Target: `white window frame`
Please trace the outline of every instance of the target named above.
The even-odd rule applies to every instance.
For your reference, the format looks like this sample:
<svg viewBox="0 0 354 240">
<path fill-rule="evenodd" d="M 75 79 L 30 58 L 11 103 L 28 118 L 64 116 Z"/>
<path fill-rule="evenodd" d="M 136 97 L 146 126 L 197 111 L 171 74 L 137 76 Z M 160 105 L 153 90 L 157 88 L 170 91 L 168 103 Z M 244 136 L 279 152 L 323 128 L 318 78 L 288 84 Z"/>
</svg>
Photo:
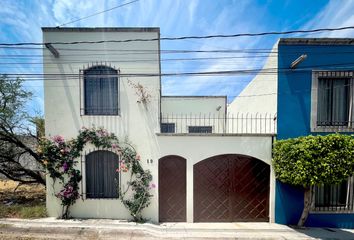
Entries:
<svg viewBox="0 0 354 240">
<path fill-rule="evenodd" d="M 312 71 L 312 76 L 311 99 L 311 132 L 350 132 L 354 131 L 354 127 L 350 122 L 353 121 L 354 113 L 354 108 L 353 110 L 354 102 L 354 82 L 353 75 L 354 71 L 338 71 L 320 70 Z M 349 120 L 348 126 L 317 126 L 318 90 L 318 79 L 321 77 L 328 77 L 329 76 L 335 78 L 350 77 L 350 98 L 349 117 L 348 122 Z"/>
</svg>

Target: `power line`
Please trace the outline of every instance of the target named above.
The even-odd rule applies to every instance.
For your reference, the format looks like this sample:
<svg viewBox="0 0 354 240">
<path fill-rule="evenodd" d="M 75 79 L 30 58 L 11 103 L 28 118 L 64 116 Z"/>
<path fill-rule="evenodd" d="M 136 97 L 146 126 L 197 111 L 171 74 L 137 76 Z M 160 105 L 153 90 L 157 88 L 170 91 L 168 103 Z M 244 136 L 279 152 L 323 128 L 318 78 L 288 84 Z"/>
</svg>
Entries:
<svg viewBox="0 0 354 240">
<path fill-rule="evenodd" d="M 325 32 L 340 31 L 345 30 L 354 29 L 354 26 L 345 26 L 347 27 L 331 28 L 322 28 L 306 30 L 277 31 L 264 32 L 258 33 L 242 33 L 226 35 L 222 34 L 216 35 L 194 36 L 171 37 L 153 38 L 147 39 L 149 38 L 136 39 L 114 40 L 87 41 L 60 42 L 49 42 L 45 43 L 33 42 L 11 43 L 0 43 L 0 46 L 24 46 L 29 45 L 40 46 L 44 46 L 45 44 L 64 45 L 88 44 L 112 43 L 123 43 L 139 41 L 141 42 L 166 40 L 171 41 L 177 40 L 196 39 L 201 39 L 224 38 L 247 37 L 263 36 L 268 35 L 285 35 L 299 33 L 312 33 Z"/>
<path fill-rule="evenodd" d="M 182 49 L 164 49 L 160 50 L 144 49 L 139 50 L 135 49 L 112 49 L 106 48 L 102 49 L 84 48 L 62 48 L 58 47 L 57 50 L 64 51 L 78 51 L 97 52 L 95 51 L 103 52 L 101 51 L 126 52 L 151 53 L 160 53 L 158 52 L 165 53 L 203 53 L 218 52 L 222 53 L 237 52 L 263 52 L 268 53 L 272 51 L 272 48 L 266 48 L 244 49 L 240 49 L 218 50 L 213 49 L 209 50 L 204 50 Z M 45 47 L 33 47 L 13 46 L 0 46 L 1 49 L 11 49 L 32 50 L 42 50 L 47 48 Z"/>
<path fill-rule="evenodd" d="M 254 56 L 232 56 L 230 57 L 211 57 L 189 58 L 173 58 L 157 59 L 159 58 L 151 59 L 153 58 L 147 59 L 142 59 L 120 60 L 110 60 L 107 62 L 112 63 L 138 63 L 145 62 L 143 63 L 151 62 L 149 63 L 160 62 L 187 61 L 200 61 L 219 60 L 223 60 L 227 62 L 232 62 L 229 60 L 236 59 L 252 59 L 257 58 Z M 103 60 L 99 60 L 95 61 L 70 60 L 68 61 L 60 61 L 60 64 L 86 64 L 99 63 L 103 64 L 107 61 Z M 43 63 L 42 61 L 36 62 L 32 62 L 25 61 L 21 62 L 0 62 L 0 65 L 42 65 Z M 48 65 L 58 65 L 58 63 L 54 62 L 46 62 L 43 64 Z M 260 56 L 256 56 L 260 58 L 266 58 L 270 56 L 265 55 L 258 55 Z"/>
<path fill-rule="evenodd" d="M 349 63 L 332 64 L 322 65 L 316 65 L 308 66 L 296 69 L 295 70 L 287 68 L 276 68 L 250 69 L 222 71 L 193 72 L 167 73 L 119 73 L 119 77 L 156 77 L 160 76 L 165 77 L 188 76 L 223 76 L 246 75 L 253 74 L 272 75 L 276 75 L 279 73 L 292 73 L 290 74 L 298 73 L 302 73 L 313 69 L 319 67 L 331 67 L 331 69 L 336 69 L 336 66 L 343 70 L 343 67 L 351 68 L 354 67 L 354 62 Z M 78 79 L 80 76 L 80 74 L 49 74 L 27 73 L 8 73 L 3 75 L 15 77 L 26 78 L 26 81 L 54 80 L 63 80 L 63 76 L 67 80 L 74 79 Z M 103 77 L 101 76 L 110 77 L 115 77 L 118 75 L 108 74 L 90 74 L 90 77 Z"/>
<path fill-rule="evenodd" d="M 154 58 L 146 59 L 142 59 L 122 60 L 111 60 L 108 62 L 115 63 L 125 63 L 146 62 L 159 62 L 159 61 L 163 62 L 167 61 L 198 61 L 215 60 L 240 59 L 251 58 L 255 58 L 255 56 L 232 56 L 228 57 L 210 57 L 190 58 L 173 58 L 157 59 L 159 58 L 152 59 Z M 0 62 L 0 65 L 5 65 L 10 64 L 8 65 L 19 64 L 31 64 L 29 65 L 38 64 L 43 64 L 43 62 Z M 72 61 L 60 61 L 60 63 L 66 63 L 64 64 L 71 63 L 82 63 L 87 64 L 91 62 L 84 62 L 80 60 L 79 61 L 75 61 L 71 60 Z M 267 56 L 269 55 L 260 55 L 256 57 L 265 58 L 269 57 Z M 44 63 L 47 64 L 53 64 L 57 65 L 57 63 Z"/>
<path fill-rule="evenodd" d="M 150 55 L 157 54 L 158 51 L 154 52 L 135 52 L 113 53 L 87 53 L 79 54 L 81 53 L 73 54 L 62 54 L 59 56 L 64 57 L 89 56 L 119 56 L 124 55 L 122 56 L 133 55 Z M 254 51 L 250 52 L 220 52 L 222 54 L 245 54 L 242 56 L 238 56 L 234 58 L 239 58 L 274 57 L 278 57 L 278 52 L 272 51 L 267 52 L 263 51 L 257 52 Z M 35 58 L 43 58 L 45 59 L 49 57 L 51 59 L 52 55 L 50 54 L 41 55 L 39 54 L 35 55 L 31 54 L 0 54 L 0 58 L 8 59 L 15 58 L 22 58 L 26 59 Z M 354 51 L 337 51 L 330 52 L 311 52 L 310 55 L 328 55 L 349 54 L 354 54 Z M 185 53 L 209 53 L 207 54 L 214 53 L 219 53 L 219 52 L 209 51 L 205 51 L 201 52 L 197 51 L 192 51 L 188 52 L 170 52 L 174 54 Z M 298 55 L 299 51 L 289 52 L 282 53 L 282 55 Z M 222 56 L 221 58 L 230 58 L 230 56 Z M 104 50 L 109 52 L 112 50 Z M 249 55 L 251 54 L 258 54 L 256 55 Z M 178 58 L 174 60 L 179 60 Z M 202 59 L 206 59 L 205 57 Z M 263 55 L 268 54 L 270 55 Z M 213 59 L 212 57 L 209 58 Z M 203 58 L 198 58 L 201 59 Z"/>
<path fill-rule="evenodd" d="M 66 25 L 80 21 L 97 15 L 113 10 L 127 5 L 131 4 L 135 2 L 137 2 L 140 0 L 135 0 L 130 2 L 129 2 L 113 7 L 109 9 L 103 10 L 104 11 L 94 13 L 85 17 L 80 18 L 71 20 L 71 21 L 57 26 L 57 28 L 59 28 Z"/>
</svg>

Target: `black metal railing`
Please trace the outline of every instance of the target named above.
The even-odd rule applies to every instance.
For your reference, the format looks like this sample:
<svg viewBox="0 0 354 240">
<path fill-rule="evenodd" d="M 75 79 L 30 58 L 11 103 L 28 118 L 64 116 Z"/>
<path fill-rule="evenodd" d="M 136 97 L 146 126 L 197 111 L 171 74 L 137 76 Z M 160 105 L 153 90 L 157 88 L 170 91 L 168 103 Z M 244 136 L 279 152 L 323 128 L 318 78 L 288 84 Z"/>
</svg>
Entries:
<svg viewBox="0 0 354 240">
<path fill-rule="evenodd" d="M 160 120 L 161 126 L 161 133 L 192 134 L 269 134 L 276 134 L 277 129 L 276 122 L 276 114 L 245 113 L 227 114 L 208 114 L 204 113 L 196 114 L 174 114 L 163 114 Z"/>
</svg>

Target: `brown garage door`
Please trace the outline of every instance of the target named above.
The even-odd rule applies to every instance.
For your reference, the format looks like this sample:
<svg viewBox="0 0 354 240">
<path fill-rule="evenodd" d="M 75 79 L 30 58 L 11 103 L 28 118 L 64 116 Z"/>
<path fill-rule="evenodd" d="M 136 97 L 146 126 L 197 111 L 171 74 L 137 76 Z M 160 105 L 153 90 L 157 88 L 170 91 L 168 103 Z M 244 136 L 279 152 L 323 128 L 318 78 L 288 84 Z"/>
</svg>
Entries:
<svg viewBox="0 0 354 240">
<path fill-rule="evenodd" d="M 209 158 L 194 165 L 194 222 L 222 222 L 245 221 L 268 221 L 268 208 L 270 169 L 268 165 L 261 161 L 251 157 L 239 155 L 222 155 Z"/>
<path fill-rule="evenodd" d="M 186 222 L 186 161 L 184 158 L 176 156 L 168 156 L 160 159 L 159 162 L 159 222 Z"/>
</svg>

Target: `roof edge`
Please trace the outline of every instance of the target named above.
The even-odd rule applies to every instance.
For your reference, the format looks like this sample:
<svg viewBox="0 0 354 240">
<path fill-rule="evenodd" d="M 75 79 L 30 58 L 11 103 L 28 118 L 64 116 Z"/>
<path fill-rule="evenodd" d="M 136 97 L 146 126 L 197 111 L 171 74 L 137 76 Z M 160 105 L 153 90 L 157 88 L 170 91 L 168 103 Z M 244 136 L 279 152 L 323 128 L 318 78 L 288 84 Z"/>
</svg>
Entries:
<svg viewBox="0 0 354 240">
<path fill-rule="evenodd" d="M 160 32 L 160 28 L 158 27 L 62 27 L 64 28 L 58 27 L 42 27 L 42 32 Z"/>
<path fill-rule="evenodd" d="M 279 45 L 354 45 L 354 38 L 280 38 L 279 41 Z"/>
</svg>

